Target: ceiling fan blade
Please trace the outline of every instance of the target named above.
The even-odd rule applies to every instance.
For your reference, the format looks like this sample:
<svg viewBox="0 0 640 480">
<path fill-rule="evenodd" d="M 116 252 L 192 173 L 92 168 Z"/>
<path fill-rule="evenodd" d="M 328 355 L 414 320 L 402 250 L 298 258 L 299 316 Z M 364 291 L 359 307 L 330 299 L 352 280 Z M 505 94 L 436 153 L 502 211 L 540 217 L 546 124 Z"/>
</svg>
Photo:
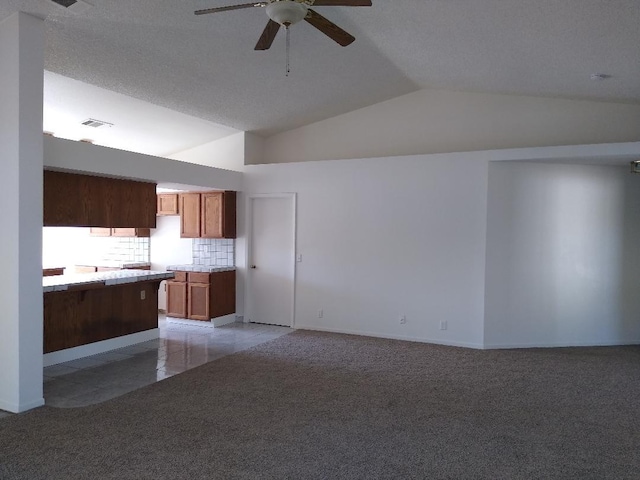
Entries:
<svg viewBox="0 0 640 480">
<path fill-rule="evenodd" d="M 195 11 L 195 15 L 201 15 L 220 12 L 225 11 L 242 9 L 256 7 L 263 7 L 267 5 L 267 2 L 253 2 L 255 3 L 242 4 L 222 7 L 218 7 L 206 9 L 199 10 Z"/>
<path fill-rule="evenodd" d="M 280 24 L 270 19 L 254 49 L 257 50 L 266 50 L 270 48 L 280 28 Z"/>
<path fill-rule="evenodd" d="M 313 10 L 309 9 L 305 20 L 326 35 L 342 46 L 346 46 L 352 43 L 356 39 L 354 37 L 324 17 Z"/>
<path fill-rule="evenodd" d="M 316 0 L 313 2 L 313 6 L 372 6 L 371 0 Z"/>
</svg>

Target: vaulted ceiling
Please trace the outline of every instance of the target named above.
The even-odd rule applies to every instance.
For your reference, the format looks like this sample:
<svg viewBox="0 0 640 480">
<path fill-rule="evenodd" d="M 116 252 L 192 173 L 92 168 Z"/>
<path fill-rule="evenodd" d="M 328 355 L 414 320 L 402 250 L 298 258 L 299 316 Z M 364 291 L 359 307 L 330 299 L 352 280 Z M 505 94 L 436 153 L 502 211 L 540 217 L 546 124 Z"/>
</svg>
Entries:
<svg viewBox="0 0 640 480">
<path fill-rule="evenodd" d="M 243 3 L 247 1 L 221 0 L 88 0 L 90 8 L 77 10 L 60 8 L 50 0 L 1 0 L 0 19 L 20 10 L 46 18 L 46 70 L 230 128 L 268 135 L 304 125 L 424 88 L 435 88 L 640 103 L 640 4 L 639 0 L 375 0 L 372 7 L 316 7 L 317 11 L 357 37 L 355 43 L 343 48 L 305 22 L 291 26 L 291 74 L 285 77 L 285 35 L 281 31 L 269 51 L 253 51 L 268 18 L 263 8 L 253 8 L 195 17 L 194 10 Z M 591 81 L 592 72 L 611 75 L 606 81 Z"/>
</svg>

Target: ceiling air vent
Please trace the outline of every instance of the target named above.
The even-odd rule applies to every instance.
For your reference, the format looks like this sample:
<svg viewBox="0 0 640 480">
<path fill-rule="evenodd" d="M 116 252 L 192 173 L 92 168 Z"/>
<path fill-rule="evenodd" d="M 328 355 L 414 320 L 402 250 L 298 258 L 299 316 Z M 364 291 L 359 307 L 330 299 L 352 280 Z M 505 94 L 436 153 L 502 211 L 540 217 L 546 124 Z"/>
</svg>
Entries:
<svg viewBox="0 0 640 480">
<path fill-rule="evenodd" d="M 90 118 L 80 123 L 83 125 L 91 127 L 96 128 L 104 126 L 111 127 L 113 126 L 113 124 L 99 120 L 93 119 Z"/>
</svg>

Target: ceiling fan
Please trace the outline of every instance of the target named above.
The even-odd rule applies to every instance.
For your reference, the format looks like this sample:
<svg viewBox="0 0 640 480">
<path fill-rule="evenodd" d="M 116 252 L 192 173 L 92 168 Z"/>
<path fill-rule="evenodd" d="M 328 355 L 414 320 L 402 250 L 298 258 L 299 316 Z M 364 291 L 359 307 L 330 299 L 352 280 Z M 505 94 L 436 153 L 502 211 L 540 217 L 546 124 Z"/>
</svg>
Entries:
<svg viewBox="0 0 640 480">
<path fill-rule="evenodd" d="M 269 19 L 268 23 L 255 47 L 255 50 L 266 50 L 270 48 L 281 26 L 288 30 L 289 26 L 295 24 L 303 19 L 342 46 L 346 46 L 352 43 L 356 38 L 310 8 L 314 6 L 372 6 L 371 0 L 267 0 L 258 2 L 199 10 L 195 11 L 195 15 L 201 15 L 226 11 L 258 7 L 265 7 Z"/>
</svg>

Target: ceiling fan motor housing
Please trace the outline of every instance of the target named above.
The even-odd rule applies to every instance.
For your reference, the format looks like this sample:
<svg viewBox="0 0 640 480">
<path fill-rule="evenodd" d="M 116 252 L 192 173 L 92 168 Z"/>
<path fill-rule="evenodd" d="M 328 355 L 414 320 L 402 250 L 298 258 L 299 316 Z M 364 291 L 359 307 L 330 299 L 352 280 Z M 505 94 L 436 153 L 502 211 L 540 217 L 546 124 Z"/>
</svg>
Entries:
<svg viewBox="0 0 640 480">
<path fill-rule="evenodd" d="M 266 12 L 270 19 L 279 24 L 287 27 L 296 23 L 304 19 L 307 14 L 308 6 L 305 4 L 290 0 L 283 0 L 277 1 L 271 3 L 266 6 Z"/>
</svg>

